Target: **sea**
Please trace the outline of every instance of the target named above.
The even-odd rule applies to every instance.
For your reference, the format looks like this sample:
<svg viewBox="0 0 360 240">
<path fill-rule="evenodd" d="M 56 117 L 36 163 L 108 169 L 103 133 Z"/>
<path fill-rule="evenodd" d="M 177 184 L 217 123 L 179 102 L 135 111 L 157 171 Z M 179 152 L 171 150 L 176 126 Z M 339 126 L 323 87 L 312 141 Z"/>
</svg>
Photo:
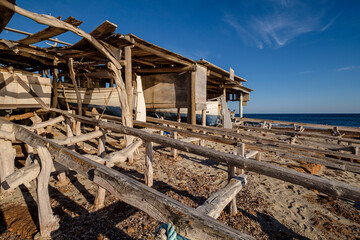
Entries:
<svg viewBox="0 0 360 240">
<path fill-rule="evenodd" d="M 244 114 L 244 117 L 262 119 L 274 120 L 285 121 L 305 123 L 322 124 L 340 126 L 356 127 L 360 127 L 360 114 L 337 114 L 333 113 L 331 114 Z M 235 116 L 239 116 L 237 113 Z"/>
</svg>

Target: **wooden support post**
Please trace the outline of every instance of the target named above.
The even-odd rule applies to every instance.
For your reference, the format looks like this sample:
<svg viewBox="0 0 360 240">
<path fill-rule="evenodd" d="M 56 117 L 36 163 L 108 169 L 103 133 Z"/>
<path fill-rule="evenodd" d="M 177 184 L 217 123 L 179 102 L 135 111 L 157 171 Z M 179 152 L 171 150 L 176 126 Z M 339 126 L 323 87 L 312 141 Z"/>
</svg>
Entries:
<svg viewBox="0 0 360 240">
<path fill-rule="evenodd" d="M 164 135 L 164 131 L 160 130 L 160 135 L 163 136 Z M 160 119 L 163 120 L 164 120 L 164 117 L 162 115 Z"/>
<path fill-rule="evenodd" d="M 104 207 L 104 203 L 105 199 L 106 191 L 105 189 L 99 186 L 98 185 L 98 190 L 96 195 L 95 198 L 94 204 L 96 209 L 99 209 Z M 104 158 L 106 153 L 105 145 L 106 143 L 106 137 L 104 133 L 98 140 L 98 155 L 100 158 Z M 106 165 L 109 166 L 108 161 L 106 161 Z M 97 117 L 98 119 L 98 116 Z"/>
<path fill-rule="evenodd" d="M 243 94 L 244 93 L 240 92 L 239 101 L 239 117 L 243 118 Z"/>
<path fill-rule="evenodd" d="M 229 212 L 231 216 L 232 216 L 236 215 L 238 211 L 237 210 L 236 199 L 236 195 L 231 201 L 228 206 L 229 206 Z M 231 180 L 234 176 L 235 178 L 236 167 L 232 165 L 228 165 L 228 180 L 229 184 Z"/>
<path fill-rule="evenodd" d="M 188 105 L 187 122 L 190 124 L 196 125 L 196 105 L 195 90 L 196 72 L 191 72 L 191 76 L 189 81 L 188 94 Z"/>
<path fill-rule="evenodd" d="M 37 179 L 37 193 L 38 207 L 38 211 L 40 230 L 40 237 L 50 237 L 51 232 L 57 230 L 59 227 L 59 219 L 55 216 L 54 216 L 51 208 L 48 187 L 50 177 L 50 173 L 53 166 L 52 158 L 48 150 L 44 147 L 38 145 L 37 149 L 40 159 L 41 169 Z"/>
<path fill-rule="evenodd" d="M 144 174 L 145 184 L 150 187 L 154 186 L 153 185 L 153 165 L 152 167 L 153 161 L 153 143 L 149 141 L 146 141 L 145 144 L 145 169 Z"/>
<path fill-rule="evenodd" d="M 180 108 L 177 108 L 177 122 L 181 122 L 181 117 Z"/>
<path fill-rule="evenodd" d="M 177 149 L 176 148 L 172 148 L 172 154 L 175 159 L 177 158 L 178 154 Z M 176 139 L 178 138 L 178 134 L 175 130 L 172 134 L 173 139 L 177 140 Z"/>
<path fill-rule="evenodd" d="M 259 151 L 257 154 L 255 159 L 258 161 L 261 161 L 262 156 L 262 152 Z"/>
<path fill-rule="evenodd" d="M 3 139 L 0 139 L 0 183 L 4 182 L 6 177 L 10 175 L 14 172 L 15 164 L 15 159 L 16 153 L 15 149 L 13 149 L 11 141 Z M 0 192 L 1 194 L 6 192 L 6 191 L 1 184 Z"/>
<path fill-rule="evenodd" d="M 131 46 L 127 46 L 123 49 L 125 49 L 125 82 L 127 98 L 131 114 L 133 113 L 134 106 L 133 105 L 133 94 L 132 75 L 132 59 Z M 126 35 L 125 38 L 126 39 L 129 41 L 130 41 L 130 36 Z"/>
<path fill-rule="evenodd" d="M 245 157 L 245 143 L 238 143 L 237 148 L 237 155 L 243 157 Z M 244 169 L 239 169 L 238 167 L 237 171 L 238 169 L 237 173 L 240 174 L 244 174 Z"/>
<path fill-rule="evenodd" d="M 54 68 L 53 71 L 52 88 L 53 92 L 52 101 L 51 107 L 53 108 L 57 108 L 58 102 L 58 72 L 57 68 L 58 60 L 55 56 L 53 63 Z M 55 117 L 55 113 L 52 113 L 51 117 Z"/>
<path fill-rule="evenodd" d="M 202 112 L 202 126 L 206 127 L 206 109 L 203 109 Z M 205 146 L 205 141 L 206 140 L 202 139 L 200 141 L 200 146 Z M 203 131 L 203 135 L 204 134 L 207 132 Z"/>
<path fill-rule="evenodd" d="M 82 116 L 82 102 L 80 92 L 78 88 L 78 85 L 76 81 L 75 74 L 73 67 L 73 59 L 71 58 L 69 58 L 68 62 L 69 74 L 73 84 L 75 92 L 76 92 L 77 101 L 78 109 L 78 115 Z"/>
</svg>

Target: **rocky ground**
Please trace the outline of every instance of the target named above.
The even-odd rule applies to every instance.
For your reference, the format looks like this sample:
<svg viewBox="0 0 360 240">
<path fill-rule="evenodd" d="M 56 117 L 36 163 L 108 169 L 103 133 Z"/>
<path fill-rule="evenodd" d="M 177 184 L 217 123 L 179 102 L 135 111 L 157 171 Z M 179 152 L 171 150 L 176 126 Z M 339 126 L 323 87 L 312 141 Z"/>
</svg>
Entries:
<svg viewBox="0 0 360 240">
<path fill-rule="evenodd" d="M 305 188 L 254 173 L 246 173 L 248 177 L 248 184 L 238 195 L 236 200 L 239 211 L 236 216 L 229 216 L 227 210 L 223 211 L 218 220 L 240 231 L 253 236 L 257 239 L 360 239 L 360 205 L 354 202 L 333 198 Z M 100 210 L 95 210 L 93 204 L 97 186 L 73 171 L 68 176 L 70 180 L 69 184 L 62 185 L 58 183 L 56 176 L 52 176 L 49 189 L 52 207 L 55 213 L 60 219 L 60 229 L 53 233 L 53 239 L 154 239 L 154 233 L 159 223 L 145 213 L 107 194 L 104 208 Z M 172 157 L 168 148 L 154 145 L 154 188 L 163 193 L 191 207 L 196 207 L 200 205 L 214 192 L 225 186 L 227 182 L 226 166 L 210 159 L 205 159 L 192 154 L 187 154 L 180 152 L 177 160 Z M 38 231 L 37 209 L 34 182 L 30 188 L 22 186 L 11 194 L 1 197 L 0 202 L 0 239 L 31 239 Z M 142 147 L 137 156 L 134 164 L 123 163 L 114 167 L 120 171 L 143 182 L 144 148 Z M 317 174 L 331 179 L 340 180 L 356 186 L 360 186 L 360 175 L 352 173 L 319 167 Z M 304 171 L 309 171 L 302 164 L 279 158 L 272 154 L 264 154 L 262 160 Z M 226 152 L 231 152 L 235 151 L 234 147 L 221 144 L 207 143 L 207 147 Z"/>
</svg>

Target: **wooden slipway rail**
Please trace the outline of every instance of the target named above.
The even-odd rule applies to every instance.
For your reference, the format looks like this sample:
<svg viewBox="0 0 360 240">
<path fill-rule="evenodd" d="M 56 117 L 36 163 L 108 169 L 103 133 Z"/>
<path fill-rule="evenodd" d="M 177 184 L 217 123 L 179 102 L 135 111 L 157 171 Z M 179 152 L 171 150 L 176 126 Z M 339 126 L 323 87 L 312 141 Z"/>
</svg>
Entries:
<svg viewBox="0 0 360 240">
<path fill-rule="evenodd" d="M 30 131 L 22 126 L 0 119 L 0 127 L 4 124 L 12 124 L 14 134 L 16 139 L 25 143 L 34 148 L 41 147 L 46 147 L 53 157 L 55 161 L 87 177 L 92 181 L 116 196 L 126 203 L 144 211 L 157 220 L 163 222 L 170 222 L 174 224 L 178 232 L 182 235 L 192 239 L 253 239 L 252 237 L 235 230 L 211 217 L 210 217 L 167 196 L 141 183 L 136 180 L 121 173 L 89 159 L 56 143 L 49 139 L 44 138 Z M 87 122 L 91 122 L 89 118 L 80 118 Z M 77 115 L 70 115 L 77 119 Z M 135 130 L 142 132 L 141 130 Z"/>
<path fill-rule="evenodd" d="M 82 116 L 74 115 L 64 111 L 56 109 L 50 109 L 50 110 L 85 123 L 98 126 L 103 129 L 138 137 L 146 141 L 153 142 L 169 147 L 205 157 L 243 169 L 254 172 L 302 186 L 312 189 L 314 189 L 332 196 L 344 198 L 358 202 L 360 202 L 360 188 L 341 182 L 335 181 L 304 173 L 263 162 L 256 161 L 231 154 L 219 152 L 214 150 L 192 144 L 146 132 L 139 129 L 131 128 L 123 126 L 123 125 L 94 119 Z"/>
</svg>

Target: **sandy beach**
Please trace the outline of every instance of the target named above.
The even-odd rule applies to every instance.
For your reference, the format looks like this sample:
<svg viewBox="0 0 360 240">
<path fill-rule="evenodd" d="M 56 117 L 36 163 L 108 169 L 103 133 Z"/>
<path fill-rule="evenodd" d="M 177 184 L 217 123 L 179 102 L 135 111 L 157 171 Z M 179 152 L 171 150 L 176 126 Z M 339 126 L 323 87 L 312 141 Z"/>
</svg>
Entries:
<svg viewBox="0 0 360 240">
<path fill-rule="evenodd" d="M 360 234 L 360 208 L 359 204 L 346 200 L 336 199 L 306 188 L 254 173 L 245 172 L 248 177 L 247 185 L 237 196 L 238 215 L 229 216 L 227 209 L 222 212 L 218 220 L 240 231 L 259 239 L 357 239 Z M 96 185 L 71 170 L 68 176 L 70 180 L 69 184 L 62 185 L 57 182 L 56 175 L 51 178 L 49 189 L 52 207 L 55 213 L 60 219 L 60 229 L 53 233 L 53 239 L 155 239 L 154 233 L 159 223 L 145 213 L 130 206 L 107 194 L 104 208 L 99 210 L 94 209 L 93 203 L 97 189 Z M 179 156 L 175 159 L 170 155 L 170 150 L 154 144 L 154 188 L 163 193 L 187 205 L 195 208 L 200 205 L 214 192 L 227 185 L 227 167 L 223 164 L 191 154 L 179 152 Z M 30 188 L 21 185 L 12 195 L 2 197 L 0 203 L 3 216 L 0 239 L 28 239 L 36 234 L 38 226 L 35 187 L 33 181 Z M 143 145 L 136 157 L 135 164 L 123 163 L 114 166 L 117 170 L 143 182 L 144 154 Z M 340 180 L 355 186 L 359 185 L 360 175 L 353 173 L 321 167 L 317 175 L 336 180 Z M 270 162 L 302 171 L 307 171 L 298 163 L 277 157 L 273 154 L 263 154 L 263 161 Z M 206 142 L 206 147 L 229 153 L 236 151 L 233 146 Z M 117 146 L 107 145 L 108 151 Z M 84 146 L 91 151 L 91 144 Z"/>
</svg>

